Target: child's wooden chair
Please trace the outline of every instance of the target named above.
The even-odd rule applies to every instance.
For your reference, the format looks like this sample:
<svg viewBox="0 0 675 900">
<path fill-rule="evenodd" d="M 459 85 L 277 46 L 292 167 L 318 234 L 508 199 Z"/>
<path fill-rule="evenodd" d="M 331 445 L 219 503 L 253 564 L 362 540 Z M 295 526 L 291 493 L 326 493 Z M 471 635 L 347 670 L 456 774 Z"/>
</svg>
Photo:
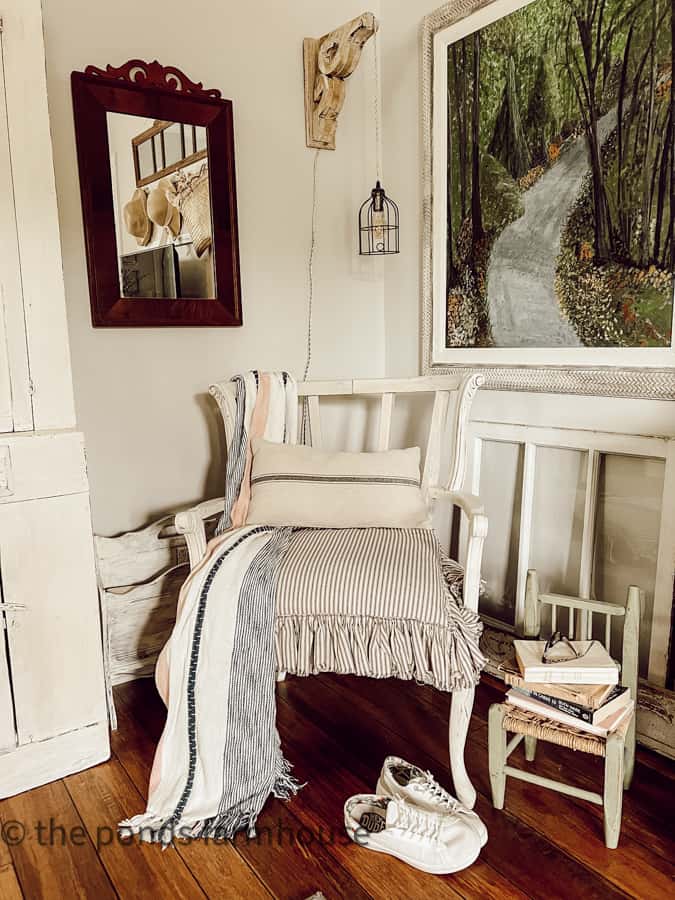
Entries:
<svg viewBox="0 0 675 900">
<path fill-rule="evenodd" d="M 504 808 L 506 776 L 513 777 L 603 806 L 605 843 L 608 848 L 616 848 L 620 833 L 623 790 L 628 789 L 633 775 L 635 751 L 635 713 L 614 732 L 604 739 L 588 734 L 567 733 L 546 725 L 547 720 L 543 718 L 536 723 L 536 735 L 532 734 L 532 716 L 523 716 L 510 704 L 493 704 L 489 711 L 489 767 L 494 808 Z M 575 617 L 579 621 L 575 639 L 590 640 L 592 636 L 593 614 L 605 615 L 604 644 L 609 653 L 612 616 L 624 616 L 621 683 L 630 689 L 632 698 L 637 700 L 639 622 L 640 616 L 640 590 L 634 586 L 628 587 L 626 607 L 560 595 L 540 593 L 536 571 L 530 570 L 527 577 L 525 611 L 525 637 L 540 638 L 541 622 L 541 605 L 551 606 L 551 630 L 555 632 L 558 607 L 568 608 L 568 630 L 570 639 L 575 638 Z M 602 794 L 586 790 L 507 765 L 508 756 L 524 739 L 526 761 L 535 760 L 537 738 L 547 741 L 605 757 L 604 786 Z M 507 744 L 507 732 L 513 732 L 514 736 Z"/>
</svg>

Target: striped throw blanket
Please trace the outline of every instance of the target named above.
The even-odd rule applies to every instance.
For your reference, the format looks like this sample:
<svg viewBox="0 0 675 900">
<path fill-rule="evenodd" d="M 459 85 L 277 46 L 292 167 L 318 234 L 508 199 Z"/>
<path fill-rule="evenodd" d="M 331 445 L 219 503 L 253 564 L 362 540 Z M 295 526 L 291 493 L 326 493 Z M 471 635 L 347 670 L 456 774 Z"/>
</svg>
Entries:
<svg viewBox="0 0 675 900">
<path fill-rule="evenodd" d="M 293 380 L 285 373 L 251 373 L 236 377 L 237 416 L 227 464 L 225 512 L 216 537 L 209 543 L 206 555 L 181 588 L 174 631 L 158 659 L 155 678 L 159 692 L 167 707 L 167 720 L 152 767 L 146 812 L 120 823 L 121 832 L 139 834 L 142 839 L 170 843 L 174 837 L 204 837 L 229 838 L 242 828 L 254 832 L 256 820 L 270 794 L 286 800 L 299 788 L 282 753 L 276 725 L 274 628 L 276 571 L 292 533 L 291 529 L 244 525 L 250 492 L 251 438 L 257 435 L 276 442 L 291 438 L 297 426 L 297 392 Z"/>
<path fill-rule="evenodd" d="M 293 441 L 297 426 L 297 391 L 293 381 L 286 373 L 249 373 L 234 378 L 237 398 L 233 438 L 227 463 L 225 510 L 215 538 L 181 590 L 175 628 L 157 663 L 157 686 L 169 712 L 152 766 L 147 812 L 121 823 L 122 830 L 167 843 L 177 836 L 230 838 L 240 829 L 254 830 L 257 818 L 269 795 L 289 799 L 299 788 L 282 753 L 275 718 L 275 675 L 278 668 L 302 675 L 326 671 L 382 677 L 412 678 L 445 690 L 475 685 L 485 661 L 478 647 L 481 628 L 478 616 L 460 604 L 462 569 L 444 556 L 431 529 L 314 529 L 245 525 L 250 493 L 251 439 L 257 436 L 273 441 Z"/>
</svg>

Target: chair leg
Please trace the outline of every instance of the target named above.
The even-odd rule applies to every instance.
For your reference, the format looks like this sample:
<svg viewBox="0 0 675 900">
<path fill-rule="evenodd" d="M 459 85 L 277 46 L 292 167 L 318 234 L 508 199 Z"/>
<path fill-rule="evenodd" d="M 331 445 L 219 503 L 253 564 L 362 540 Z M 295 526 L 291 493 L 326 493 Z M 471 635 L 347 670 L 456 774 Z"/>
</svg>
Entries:
<svg viewBox="0 0 675 900">
<path fill-rule="evenodd" d="M 494 704 L 489 707 L 488 720 L 489 769 L 493 806 L 497 809 L 503 809 L 505 796 L 506 776 L 504 769 L 506 758 L 507 735 L 502 726 L 505 713 L 504 706 L 500 704 Z"/>
<path fill-rule="evenodd" d="M 529 735 L 524 736 L 525 753 L 525 757 L 527 761 L 531 762 L 535 760 L 536 751 L 537 743 L 537 738 Z"/>
<path fill-rule="evenodd" d="M 286 678 L 286 671 L 282 670 L 277 671 L 276 681 L 279 682 L 283 682 Z"/>
<path fill-rule="evenodd" d="M 626 734 L 625 741 L 624 770 L 624 775 L 623 784 L 624 790 L 628 790 L 631 785 L 634 769 L 636 746 L 636 714 L 634 713 Z"/>
<path fill-rule="evenodd" d="M 625 745 L 623 736 L 612 734 L 607 737 L 606 748 L 603 804 L 605 845 L 612 850 L 617 847 L 620 833 L 623 795 L 624 763 L 624 755 Z"/>
<path fill-rule="evenodd" d="M 468 728 L 473 706 L 475 688 L 452 691 L 452 695 L 449 728 L 449 740 L 450 764 L 455 792 L 461 803 L 468 809 L 472 809 L 476 799 L 476 793 L 466 771 L 464 756 L 464 750 Z"/>
</svg>

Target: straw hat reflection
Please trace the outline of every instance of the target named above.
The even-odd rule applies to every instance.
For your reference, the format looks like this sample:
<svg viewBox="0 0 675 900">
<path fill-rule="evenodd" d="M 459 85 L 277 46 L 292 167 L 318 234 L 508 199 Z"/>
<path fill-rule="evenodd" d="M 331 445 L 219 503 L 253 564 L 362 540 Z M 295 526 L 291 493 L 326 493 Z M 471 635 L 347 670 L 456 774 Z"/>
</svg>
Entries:
<svg viewBox="0 0 675 900">
<path fill-rule="evenodd" d="M 145 191 L 137 188 L 134 192 L 130 201 L 123 206 L 123 215 L 125 227 L 128 233 L 134 237 L 140 246 L 146 246 L 149 242 L 151 238 L 153 229 L 153 224 L 148 217 L 147 208 L 147 199 Z"/>
<path fill-rule="evenodd" d="M 183 216 L 184 223 L 192 238 L 196 256 L 201 257 L 211 246 L 212 241 L 211 222 L 211 211 L 208 168 L 204 163 L 197 172 L 179 171 L 176 180 L 176 191 L 179 208 Z"/>
<path fill-rule="evenodd" d="M 174 238 L 180 233 L 180 212 L 175 202 L 175 190 L 173 184 L 169 178 L 162 178 L 150 192 L 147 199 L 147 210 L 150 218 L 158 227 L 166 228 Z"/>
</svg>

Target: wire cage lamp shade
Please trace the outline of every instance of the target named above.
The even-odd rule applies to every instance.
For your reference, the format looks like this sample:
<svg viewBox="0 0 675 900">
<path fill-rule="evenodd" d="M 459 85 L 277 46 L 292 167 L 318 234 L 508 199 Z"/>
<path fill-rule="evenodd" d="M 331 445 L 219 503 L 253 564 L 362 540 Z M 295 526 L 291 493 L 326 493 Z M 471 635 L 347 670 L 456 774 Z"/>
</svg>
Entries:
<svg viewBox="0 0 675 900">
<path fill-rule="evenodd" d="M 359 246 L 361 255 L 384 255 L 399 253 L 399 212 L 398 207 L 394 201 L 387 197 L 385 192 L 378 180 L 369 197 L 362 205 L 359 211 Z"/>
</svg>

